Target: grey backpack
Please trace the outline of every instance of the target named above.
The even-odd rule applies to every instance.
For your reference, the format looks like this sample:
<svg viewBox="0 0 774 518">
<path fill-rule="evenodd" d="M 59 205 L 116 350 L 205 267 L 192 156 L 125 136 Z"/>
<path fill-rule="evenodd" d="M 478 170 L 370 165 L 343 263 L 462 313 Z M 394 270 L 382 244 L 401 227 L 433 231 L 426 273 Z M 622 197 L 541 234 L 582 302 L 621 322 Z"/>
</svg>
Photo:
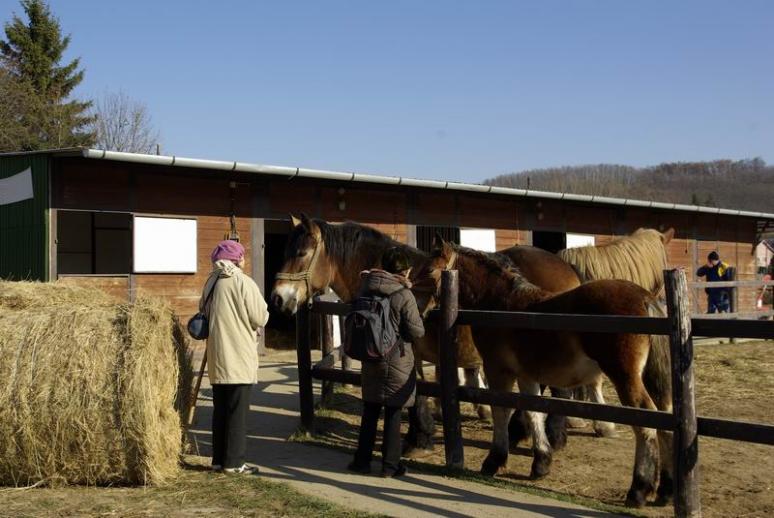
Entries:
<svg viewBox="0 0 774 518">
<path fill-rule="evenodd" d="M 348 357 L 361 361 L 378 361 L 388 357 L 396 345 L 400 344 L 400 335 L 390 319 L 390 296 L 373 294 L 366 296 L 359 297 L 353 302 L 351 311 L 346 315 L 344 323 L 345 333 L 343 348 Z"/>
</svg>

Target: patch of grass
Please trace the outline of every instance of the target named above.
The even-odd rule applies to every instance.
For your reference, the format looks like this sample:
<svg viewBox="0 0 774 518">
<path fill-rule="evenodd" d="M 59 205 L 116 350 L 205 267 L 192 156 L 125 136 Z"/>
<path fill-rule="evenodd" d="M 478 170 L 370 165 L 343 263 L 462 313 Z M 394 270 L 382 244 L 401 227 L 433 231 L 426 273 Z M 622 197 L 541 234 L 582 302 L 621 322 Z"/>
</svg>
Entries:
<svg viewBox="0 0 774 518">
<path fill-rule="evenodd" d="M 246 517 L 304 516 L 359 518 L 377 516 L 371 514 L 350 510 L 318 498 L 305 495 L 283 483 L 267 480 L 259 476 L 232 476 L 211 473 L 199 466 L 184 470 L 183 474 L 173 483 L 164 487 L 128 488 L 99 488 L 91 487 L 39 488 L 26 490 L 0 489 L 0 516 L 23 516 L 34 517 L 112 515 L 127 517 L 167 516 L 174 517 L 210 515 L 229 518 Z"/>
</svg>

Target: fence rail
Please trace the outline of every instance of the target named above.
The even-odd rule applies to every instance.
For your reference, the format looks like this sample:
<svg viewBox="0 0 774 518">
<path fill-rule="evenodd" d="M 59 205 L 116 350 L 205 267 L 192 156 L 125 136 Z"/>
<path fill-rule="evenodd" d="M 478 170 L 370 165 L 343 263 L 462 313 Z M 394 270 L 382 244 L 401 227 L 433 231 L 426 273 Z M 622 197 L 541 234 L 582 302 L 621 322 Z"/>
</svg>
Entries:
<svg viewBox="0 0 774 518">
<path fill-rule="evenodd" d="M 698 460 L 697 435 L 763 444 L 774 445 L 774 425 L 744 422 L 697 416 L 695 409 L 692 336 L 774 339 L 774 322 L 753 320 L 717 320 L 710 318 L 690 318 L 687 285 L 683 271 L 672 270 L 665 273 L 668 312 L 666 317 L 621 317 L 602 315 L 552 314 L 459 310 L 456 305 L 456 272 L 443 272 L 441 309 L 432 315 L 440 324 L 440 383 L 417 382 L 418 394 L 441 398 L 446 462 L 449 467 L 460 467 L 463 463 L 462 437 L 458 404 L 463 401 L 674 431 L 675 515 L 690 516 L 700 512 L 696 471 Z M 551 331 L 602 332 L 669 335 L 672 354 L 673 413 L 515 393 L 499 393 L 490 390 L 459 386 L 457 378 L 456 349 L 456 329 L 458 325 L 510 327 Z M 313 366 L 311 362 L 310 312 L 331 315 L 344 315 L 350 310 L 347 304 L 315 301 L 311 308 L 301 307 L 298 316 L 298 354 L 302 425 L 309 430 L 313 428 L 314 410 L 312 379 L 356 385 L 361 385 L 360 373 L 333 368 L 341 357 L 341 349 L 328 350 L 322 360 Z"/>
</svg>

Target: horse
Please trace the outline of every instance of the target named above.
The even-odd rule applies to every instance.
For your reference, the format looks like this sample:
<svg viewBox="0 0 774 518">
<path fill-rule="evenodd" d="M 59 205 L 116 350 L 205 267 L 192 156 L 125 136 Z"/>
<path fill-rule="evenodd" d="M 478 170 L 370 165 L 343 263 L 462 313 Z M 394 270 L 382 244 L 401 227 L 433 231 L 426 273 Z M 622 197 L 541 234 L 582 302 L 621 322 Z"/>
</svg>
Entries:
<svg viewBox="0 0 774 518">
<path fill-rule="evenodd" d="M 502 392 L 512 392 L 516 380 L 522 394 L 540 394 L 540 384 L 569 388 L 597 383 L 604 374 L 613 384 L 623 405 L 671 412 L 671 377 L 668 340 L 664 337 L 619 333 L 585 333 L 565 331 L 542 331 L 472 326 L 474 341 L 483 360 L 483 366 L 491 389 Z M 427 309 L 437 305 L 440 289 L 440 271 L 455 269 L 459 272 L 459 307 L 465 309 L 581 314 L 643 316 L 664 316 L 663 311 L 654 296 L 642 287 L 624 280 L 601 280 L 585 283 L 574 289 L 557 295 L 541 289 L 528 281 L 518 271 L 485 254 L 437 239 L 437 249 L 420 275 L 433 279 L 438 289 Z M 633 478 L 626 499 L 626 505 L 640 507 L 657 491 L 659 505 L 665 505 L 672 497 L 673 481 L 671 432 L 633 426 L 636 442 Z M 483 474 L 491 476 L 508 463 L 508 421 L 513 409 L 493 407 L 494 431 L 490 451 L 481 468 Z M 533 440 L 532 478 L 543 478 L 550 472 L 551 450 L 546 438 L 540 413 L 525 412 Z"/>
<path fill-rule="evenodd" d="M 417 272 L 428 262 L 429 256 L 416 248 L 400 243 L 370 227 L 352 222 L 334 225 L 318 219 L 313 220 L 302 214 L 300 219 L 291 215 L 292 228 L 285 249 L 285 262 L 275 282 L 271 296 L 272 303 L 287 314 L 294 314 L 299 304 L 306 303 L 313 295 L 330 287 L 343 302 L 351 302 L 356 295 L 361 283 L 359 272 L 380 266 L 381 254 L 390 247 L 397 246 L 406 252 Z M 572 268 L 555 255 L 535 247 L 519 246 L 499 252 L 502 256 L 507 257 L 528 274 L 531 281 L 553 291 L 563 291 L 579 286 L 578 277 Z M 473 343 L 469 327 L 461 326 L 459 332 L 458 366 L 465 368 L 465 384 L 471 386 L 478 386 L 481 359 Z M 411 425 L 406 445 L 427 449 L 432 447 L 432 418 L 426 408 L 424 398 L 417 398 L 417 410 L 411 413 Z M 425 337 L 414 344 L 419 366 L 422 360 L 437 364 L 439 360 L 437 334 L 434 326 L 429 325 Z M 566 441 L 564 416 L 554 416 L 548 427 L 551 444 L 557 448 L 563 447 Z M 435 289 L 434 284 L 426 291 L 416 284 L 413 290 L 419 302 Z M 518 440 L 520 420 L 514 419 L 514 435 Z M 479 415 L 485 413 L 479 406 Z"/>
<path fill-rule="evenodd" d="M 659 296 L 663 289 L 663 272 L 667 267 L 667 258 L 666 245 L 673 239 L 675 231 L 671 228 L 664 232 L 647 228 L 640 228 L 631 234 L 617 238 L 608 244 L 597 246 L 593 245 L 561 250 L 557 255 L 574 267 L 583 282 L 604 279 L 618 279 L 630 281 L 644 288 L 655 296 Z"/>
</svg>

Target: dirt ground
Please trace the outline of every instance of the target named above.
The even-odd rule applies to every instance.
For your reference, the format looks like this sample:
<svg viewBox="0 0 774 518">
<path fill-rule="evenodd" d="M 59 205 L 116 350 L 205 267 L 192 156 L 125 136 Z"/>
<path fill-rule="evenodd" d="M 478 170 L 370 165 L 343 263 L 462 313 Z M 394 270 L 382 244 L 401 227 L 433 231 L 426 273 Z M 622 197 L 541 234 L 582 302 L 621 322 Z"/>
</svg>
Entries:
<svg viewBox="0 0 774 518">
<path fill-rule="evenodd" d="M 567 448 L 555 455 L 552 471 L 544 480 L 532 481 L 528 479 L 531 461 L 528 445 L 523 442 L 510 456 L 507 469 L 499 478 L 561 494 L 591 498 L 609 504 L 622 504 L 630 481 L 634 452 L 633 435 L 630 428 L 618 424 L 616 437 L 598 439 L 589 428 L 571 430 Z M 696 364 L 697 407 L 701 416 L 714 417 L 763 423 L 774 423 L 771 403 L 774 393 L 774 341 L 711 345 L 696 345 Z M 708 438 L 702 438 L 699 445 L 702 508 L 705 516 L 769 516 L 774 514 L 774 447 Z M 354 449 L 357 439 L 360 405 L 358 387 L 336 391 L 332 410 L 323 410 L 317 421 L 317 431 L 327 443 Z M 487 452 L 492 432 L 491 424 L 477 419 L 470 405 L 465 404 L 463 427 L 466 469 L 478 471 Z M 437 427 L 435 453 L 420 461 L 440 465 L 444 462 L 441 429 Z M 648 507 L 643 512 L 649 516 L 671 516 L 672 508 Z M 608 382 L 606 386 L 607 402 L 619 403 Z"/>
</svg>

